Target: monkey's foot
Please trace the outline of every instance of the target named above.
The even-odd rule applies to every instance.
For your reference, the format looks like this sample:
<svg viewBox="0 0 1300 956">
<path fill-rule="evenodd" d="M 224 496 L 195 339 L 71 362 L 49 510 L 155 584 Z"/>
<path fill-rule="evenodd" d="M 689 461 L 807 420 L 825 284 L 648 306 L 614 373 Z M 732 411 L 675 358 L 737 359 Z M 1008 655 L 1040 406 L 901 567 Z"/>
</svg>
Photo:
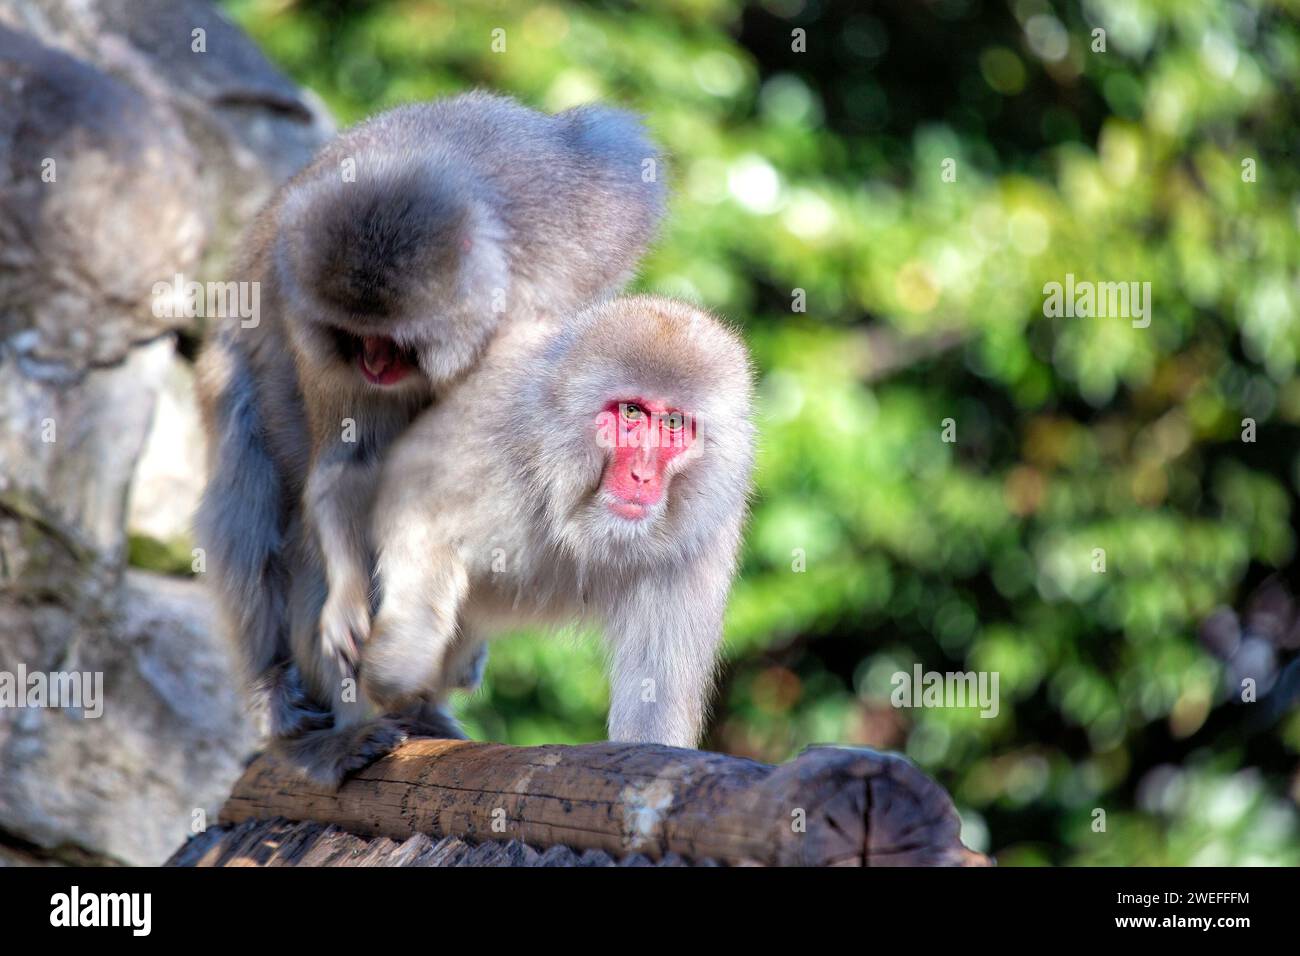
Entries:
<svg viewBox="0 0 1300 956">
<path fill-rule="evenodd" d="M 266 691 L 270 733 L 274 737 L 297 737 L 312 731 L 321 731 L 332 727 L 334 717 L 329 708 L 322 708 L 310 698 L 302 681 L 299 669 L 293 664 L 282 664 L 273 671 L 266 680 Z"/>
<path fill-rule="evenodd" d="M 400 719 L 403 725 L 411 736 L 423 736 L 444 739 L 469 739 L 459 723 L 444 706 L 427 701 L 407 711 Z"/>
<path fill-rule="evenodd" d="M 314 781 L 336 788 L 348 774 L 359 770 L 390 753 L 408 738 L 409 732 L 403 721 L 390 718 L 382 718 L 361 724 L 315 731 L 291 738 L 278 738 L 272 741 L 272 749 L 277 755 Z"/>
<path fill-rule="evenodd" d="M 337 592 L 331 591 L 321 612 L 320 621 L 321 650 L 326 660 L 335 660 L 341 675 L 354 677 L 362 649 L 370 633 L 370 607 L 368 598 L 363 590 L 357 594 L 356 588 Z"/>
</svg>

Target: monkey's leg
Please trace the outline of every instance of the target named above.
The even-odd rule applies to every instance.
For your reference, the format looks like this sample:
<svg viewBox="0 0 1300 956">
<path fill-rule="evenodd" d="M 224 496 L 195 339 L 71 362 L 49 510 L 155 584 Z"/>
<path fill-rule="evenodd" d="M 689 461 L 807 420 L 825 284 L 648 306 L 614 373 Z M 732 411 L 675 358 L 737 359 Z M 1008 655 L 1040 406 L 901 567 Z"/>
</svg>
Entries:
<svg viewBox="0 0 1300 956">
<path fill-rule="evenodd" d="M 488 648 L 486 642 L 467 642 L 471 645 L 469 652 L 459 656 L 451 670 L 450 678 L 452 687 L 472 692 L 477 690 L 482 683 L 488 658 Z M 461 641 L 468 641 L 463 636 Z"/>
<path fill-rule="evenodd" d="M 468 739 L 456 718 L 451 713 L 446 701 L 426 700 L 409 707 L 401 717 L 402 724 L 411 735 L 448 739 Z"/>
<path fill-rule="evenodd" d="M 328 706 L 323 706 L 311 699 L 298 668 L 295 664 L 285 663 L 277 667 L 268 675 L 265 685 L 267 700 L 270 734 L 275 738 L 300 736 L 311 731 L 327 729 L 333 725 L 334 717 Z"/>
<path fill-rule="evenodd" d="M 476 690 L 481 683 L 488 654 L 486 642 L 463 633 L 454 641 L 441 671 L 449 686 L 442 692 L 431 692 L 423 699 L 406 707 L 400 716 L 403 725 L 411 735 L 448 739 L 469 739 L 452 711 L 446 694 L 452 689 Z"/>
<path fill-rule="evenodd" d="M 327 596 L 320 615 L 320 646 L 323 657 L 337 659 L 348 670 L 354 670 L 370 628 L 370 567 L 366 528 L 378 476 L 378 465 L 356 458 L 349 449 L 331 449 L 309 476 L 305 497 L 306 507 L 317 536 L 327 583 Z"/>
<path fill-rule="evenodd" d="M 442 670 L 448 685 L 444 693 L 435 693 L 405 711 L 403 715 L 404 724 L 413 735 L 458 739 L 468 739 L 451 710 L 445 694 L 452 689 L 475 691 L 481 684 L 488 655 L 487 642 L 466 633 L 462 626 L 462 632 L 451 648 Z"/>
<path fill-rule="evenodd" d="M 204 397 L 212 422 L 211 473 L 195 519 L 198 543 L 206 553 L 208 578 L 216 585 L 222 619 L 240 655 L 246 678 L 253 682 L 265 680 L 278 662 L 286 658 L 286 577 L 284 557 L 282 478 L 263 438 L 265 430 L 253 377 L 242 354 L 218 336 L 203 356 Z"/>
<path fill-rule="evenodd" d="M 618 602 L 609 618 L 607 634 L 613 646 L 608 732 L 612 741 L 653 743 L 692 748 L 698 744 L 715 676 L 716 649 L 720 641 L 726 578 L 696 578 L 688 567 L 683 575 L 648 576 Z M 683 587 L 681 582 L 695 582 L 696 587 Z"/>
<path fill-rule="evenodd" d="M 405 521 L 394 522 L 380 542 L 376 571 L 382 593 L 381 604 L 362 658 L 362 679 L 365 692 L 383 710 L 392 712 L 427 693 L 441 695 L 448 689 L 447 674 L 460 675 L 460 670 L 447 667 L 455 639 L 460 608 L 469 588 L 468 575 L 463 563 L 444 545 L 431 544 L 432 531 L 418 517 L 408 516 Z"/>
<path fill-rule="evenodd" d="M 271 751 L 310 778 L 328 786 L 337 786 L 346 774 L 360 768 L 387 754 L 404 740 L 407 730 L 400 720 L 378 718 L 358 686 L 350 665 L 334 657 L 321 657 L 319 642 L 319 617 L 326 595 L 325 576 L 312 542 L 303 539 L 305 528 L 291 526 L 289 555 L 293 560 L 289 595 L 290 641 L 295 662 L 279 669 L 278 678 L 270 683 Z"/>
</svg>

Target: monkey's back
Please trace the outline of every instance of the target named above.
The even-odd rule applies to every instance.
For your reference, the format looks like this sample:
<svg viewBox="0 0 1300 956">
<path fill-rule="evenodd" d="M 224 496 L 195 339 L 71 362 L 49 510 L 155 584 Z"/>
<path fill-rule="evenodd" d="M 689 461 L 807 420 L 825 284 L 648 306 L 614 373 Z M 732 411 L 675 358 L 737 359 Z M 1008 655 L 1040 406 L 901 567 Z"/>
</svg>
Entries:
<svg viewBox="0 0 1300 956">
<path fill-rule="evenodd" d="M 365 121 L 339 135 L 296 179 L 301 182 L 336 173 L 340 162 L 400 162 L 441 170 L 466 190 L 479 191 L 506 225 L 506 246 L 517 295 L 539 309 L 558 313 L 581 306 L 629 280 L 664 211 L 663 159 L 634 114 L 608 107 L 585 106 L 552 116 L 528 108 L 509 98 L 478 91 L 436 101 L 400 106 Z"/>
</svg>

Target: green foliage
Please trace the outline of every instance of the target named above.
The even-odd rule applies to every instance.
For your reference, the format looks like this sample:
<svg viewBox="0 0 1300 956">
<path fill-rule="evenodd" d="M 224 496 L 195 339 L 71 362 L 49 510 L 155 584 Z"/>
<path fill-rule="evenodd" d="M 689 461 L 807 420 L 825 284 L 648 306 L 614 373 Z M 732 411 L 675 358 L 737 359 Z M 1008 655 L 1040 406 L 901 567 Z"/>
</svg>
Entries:
<svg viewBox="0 0 1300 956">
<path fill-rule="evenodd" d="M 233 0 L 226 6 L 280 64 L 348 122 L 395 103 L 484 86 L 552 111 L 597 98 L 638 108 L 671 154 L 675 197 L 664 239 L 645 265 L 640 287 L 696 299 L 743 324 L 762 372 L 762 449 L 753 519 L 728 621 L 727 665 L 709 746 L 777 761 L 816 741 L 901 748 L 954 792 L 974 842 L 1010 863 L 1300 863 L 1295 775 L 1300 718 L 1247 719 L 1223 664 L 1196 640 L 1199 623 L 1293 561 L 1297 525 L 1300 315 L 1296 82 L 1300 69 L 1300 33 L 1290 0 L 1210 0 L 896 4 L 870 13 L 849 2 L 683 0 L 654 4 L 396 2 L 353 6 L 302 0 Z M 600 738 L 606 692 L 593 642 L 523 637 L 495 644 L 486 689 L 465 706 L 473 732 L 518 743 Z M 890 676 L 919 662 L 928 670 L 987 670 L 1000 674 L 1002 708 L 987 720 L 971 709 L 894 709 Z M 1069 274 L 1086 281 L 1150 282 L 1152 319 L 1045 317 L 1045 285 Z M 793 28 L 806 29 L 807 54 L 790 49 Z M 1242 442 L 1244 418 L 1257 422 L 1256 441 Z M 1093 51 L 1095 27 L 1106 29 L 1106 52 Z M 1094 831 L 1094 809 L 1106 810 L 1106 832 Z M 492 51 L 495 28 L 505 30 L 505 52 Z"/>
<path fill-rule="evenodd" d="M 128 537 L 128 561 L 130 565 L 169 574 L 187 576 L 192 575 L 193 557 L 191 551 L 192 543 L 187 540 L 165 542 L 149 536 L 133 534 Z"/>
</svg>

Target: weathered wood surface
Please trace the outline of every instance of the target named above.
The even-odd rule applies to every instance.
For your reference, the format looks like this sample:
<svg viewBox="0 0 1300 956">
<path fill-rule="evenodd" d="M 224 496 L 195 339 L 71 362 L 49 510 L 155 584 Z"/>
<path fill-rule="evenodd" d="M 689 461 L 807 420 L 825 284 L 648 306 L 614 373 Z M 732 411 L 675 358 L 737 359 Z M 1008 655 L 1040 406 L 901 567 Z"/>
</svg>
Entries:
<svg viewBox="0 0 1300 956">
<path fill-rule="evenodd" d="M 673 852 L 654 860 L 639 852 L 616 858 L 601 850 L 575 850 L 561 845 L 538 849 L 518 841 L 472 843 L 453 836 L 436 839 L 418 833 L 401 842 L 385 837 L 361 838 L 336 826 L 309 822 L 292 822 L 277 818 L 211 827 L 187 841 L 167 862 L 168 866 L 209 868 L 322 866 L 327 867 L 654 867 L 718 866 L 717 861 L 706 859 L 689 861 Z"/>
<path fill-rule="evenodd" d="M 471 842 L 515 840 L 534 847 L 566 846 L 578 851 L 599 850 L 617 857 L 640 853 L 653 860 L 670 854 L 734 865 L 985 865 L 988 860 L 960 844 L 958 817 L 945 791 L 901 757 L 866 750 L 828 747 L 811 748 L 790 763 L 775 767 L 727 755 L 649 745 L 602 743 L 577 746 L 515 747 L 493 743 L 417 738 L 347 780 L 337 792 L 309 783 L 268 755 L 257 758 L 236 785 L 220 816 L 223 825 L 277 817 L 332 825 L 362 837 L 385 837 L 400 842 L 420 833 L 436 840 L 454 836 Z"/>
</svg>

